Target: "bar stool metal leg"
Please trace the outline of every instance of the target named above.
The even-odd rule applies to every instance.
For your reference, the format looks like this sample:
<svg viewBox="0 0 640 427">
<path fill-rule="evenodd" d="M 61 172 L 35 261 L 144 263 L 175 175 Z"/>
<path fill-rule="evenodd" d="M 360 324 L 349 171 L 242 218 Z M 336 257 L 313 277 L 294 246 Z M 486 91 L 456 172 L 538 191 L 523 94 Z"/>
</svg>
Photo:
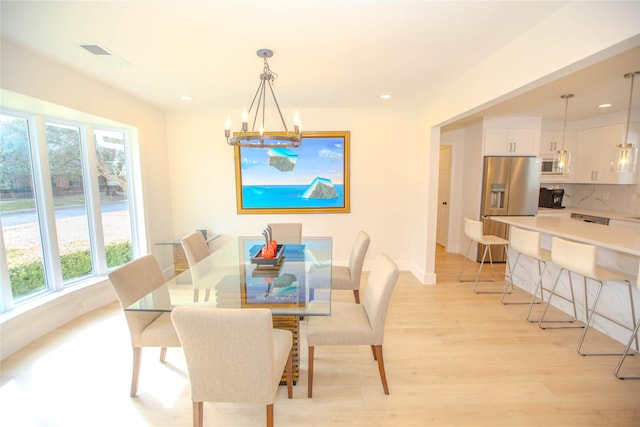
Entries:
<svg viewBox="0 0 640 427">
<path fill-rule="evenodd" d="M 547 263 L 545 262 L 538 261 L 539 273 L 539 278 L 536 289 L 532 295 L 532 297 L 529 303 L 529 307 L 527 315 L 527 321 L 534 323 L 539 322 L 539 319 L 531 319 L 531 316 L 534 304 L 540 304 L 544 302 L 544 288 L 542 284 L 542 279 L 547 267 Z M 540 294 L 539 301 L 536 301 L 538 291 Z M 542 268 L 540 268 L 540 263 L 544 264 Z"/>
<path fill-rule="evenodd" d="M 633 356 L 637 354 L 640 349 L 638 346 L 638 335 L 640 328 L 640 320 L 636 320 L 636 326 L 631 335 L 628 341 L 620 359 L 614 371 L 615 376 L 620 379 L 640 379 L 640 375 L 621 375 L 620 371 L 627 355 Z M 629 353 L 629 352 L 634 341 L 636 342 L 636 349 L 634 353 Z"/>
<path fill-rule="evenodd" d="M 542 279 L 543 275 L 546 270 L 546 262 L 537 260 L 539 275 L 534 292 L 531 299 L 526 301 L 506 301 L 505 299 L 506 295 L 514 292 L 513 279 L 513 273 L 517 267 L 521 253 L 518 253 L 515 260 L 513 269 L 511 266 L 507 257 L 507 266 L 509 270 L 509 282 L 505 284 L 505 288 L 504 288 L 501 302 L 505 305 L 520 304 L 529 304 L 530 308 L 526 319 L 529 320 L 533 304 L 539 304 L 543 301 L 542 288 Z M 540 300 L 536 302 L 537 293 L 540 292 Z M 510 284 L 511 292 L 506 291 Z"/>
<path fill-rule="evenodd" d="M 593 305 L 587 318 L 587 322 L 578 344 L 577 351 L 579 354 L 584 356 L 591 355 L 620 355 L 624 356 L 625 353 L 611 352 L 588 352 L 582 351 L 582 346 L 585 340 L 585 338 L 595 316 L 599 316 L 613 323 L 630 330 L 631 331 L 636 330 L 636 320 L 635 311 L 632 294 L 631 285 L 629 281 L 625 280 L 629 293 L 629 299 L 631 311 L 632 322 L 632 326 L 630 327 L 617 320 L 597 311 L 597 306 L 600 298 L 604 283 L 601 281 L 596 280 L 598 284 Z M 638 348 L 638 341 L 636 335 L 635 339 L 636 343 L 636 348 Z"/>
<path fill-rule="evenodd" d="M 572 324 L 577 321 L 578 321 L 574 295 L 571 273 L 563 268 L 559 272 L 553 286 L 550 291 L 549 297 L 542 314 L 538 322 L 538 326 L 542 329 L 576 328 L 582 328 L 585 326 L 581 324 L 580 325 Z M 573 310 L 573 318 L 571 319 L 545 320 L 545 317 L 554 295 L 566 301 L 571 302 Z M 570 286 L 570 298 L 564 296 L 556 293 L 557 286 L 563 271 L 567 271 Z M 544 326 L 544 322 L 559 323 L 570 323 L 573 325 L 561 326 Z"/>
</svg>

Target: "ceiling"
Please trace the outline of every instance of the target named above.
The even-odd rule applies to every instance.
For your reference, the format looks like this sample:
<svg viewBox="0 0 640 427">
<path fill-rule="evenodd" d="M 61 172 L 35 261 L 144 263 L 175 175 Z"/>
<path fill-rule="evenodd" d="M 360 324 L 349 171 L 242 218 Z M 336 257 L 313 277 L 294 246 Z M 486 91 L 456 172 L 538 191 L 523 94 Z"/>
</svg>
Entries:
<svg viewBox="0 0 640 427">
<path fill-rule="evenodd" d="M 416 108 L 431 94 L 446 86 L 482 60 L 496 52 L 564 5 L 565 1 L 445 1 L 365 0 L 231 1 L 48 1 L 38 2 L 1 0 L 0 9 L 2 37 L 86 73 L 164 110 L 174 110 L 247 107 L 257 88 L 263 65 L 256 53 L 259 48 L 271 48 L 275 54 L 269 61 L 271 69 L 279 76 L 274 87 L 281 107 L 289 108 Z M 497 113 L 541 115 L 553 119 L 560 119 L 565 109 L 559 95 L 568 92 L 576 93 L 570 107 L 574 119 L 605 100 L 624 110 L 628 101 L 629 82 L 621 76 L 633 69 L 640 70 L 640 47 L 607 63 L 594 66 L 492 108 Z M 99 44 L 113 56 L 95 56 L 81 48 L 81 44 Z M 184 94 L 194 98 L 189 103 L 179 99 Z M 378 97 L 391 93 L 394 98 L 384 101 Z"/>
</svg>

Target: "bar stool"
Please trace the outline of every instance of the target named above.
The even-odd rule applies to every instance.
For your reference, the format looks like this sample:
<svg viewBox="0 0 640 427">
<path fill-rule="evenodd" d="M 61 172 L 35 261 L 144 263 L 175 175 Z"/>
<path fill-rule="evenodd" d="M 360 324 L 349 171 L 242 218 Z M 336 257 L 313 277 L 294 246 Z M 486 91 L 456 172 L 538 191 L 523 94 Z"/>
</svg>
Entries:
<svg viewBox="0 0 640 427">
<path fill-rule="evenodd" d="M 554 290 L 563 269 L 570 274 L 572 272 L 583 276 L 585 299 L 585 306 L 587 313 L 587 321 L 579 341 L 577 350 L 580 355 L 620 355 L 623 353 L 600 352 L 596 353 L 583 351 L 582 347 L 594 318 L 598 316 L 622 327 L 632 332 L 636 329 L 636 319 L 631 286 L 629 276 L 624 273 L 603 268 L 596 264 L 596 256 L 597 250 L 596 246 L 571 241 L 556 237 L 552 237 L 552 261 L 562 268 L 554 286 Z M 625 282 L 629 292 L 629 300 L 631 311 L 631 326 L 625 324 L 602 313 L 597 311 L 598 304 L 602 289 L 605 283 L 611 285 L 620 281 Z M 598 283 L 593 304 L 589 310 L 587 288 L 587 278 Z"/>
<path fill-rule="evenodd" d="M 531 321 L 530 319 L 531 311 L 536 299 L 536 295 L 540 292 L 540 299 L 539 304 L 543 299 L 543 292 L 542 279 L 547 266 L 547 262 L 551 261 L 551 252 L 540 248 L 540 233 L 535 231 L 527 230 L 517 227 L 511 225 L 509 233 L 509 249 L 517 253 L 515 260 L 512 267 L 507 257 L 507 266 L 509 269 L 510 281 L 506 282 L 502 297 L 502 303 L 506 305 L 511 304 L 530 304 L 527 320 Z M 530 301 L 506 301 L 505 298 L 510 284 L 513 293 L 513 273 L 516 269 L 521 255 L 537 261 L 538 266 L 539 276 L 534 292 Z"/>
<path fill-rule="evenodd" d="M 635 341 L 636 345 L 635 352 L 631 353 L 631 355 L 637 354 L 640 350 L 638 346 L 638 335 L 640 328 L 640 319 L 636 321 L 636 326 L 629 339 L 624 350 L 620 359 L 614 371 L 614 375 L 618 378 L 623 379 L 640 379 L 640 375 L 621 375 L 620 372 L 626 356 L 630 354 L 629 352 L 634 341 Z M 637 279 L 637 286 L 640 290 L 640 274 Z"/>
<path fill-rule="evenodd" d="M 482 222 L 465 218 L 465 234 L 470 240 L 459 275 L 458 280 L 460 282 L 470 282 L 473 280 L 463 280 L 462 275 L 467 258 L 473 242 L 477 242 L 479 244 L 485 245 L 482 258 L 481 263 L 475 278 L 475 282 L 473 292 L 477 294 L 482 293 L 476 290 L 481 272 L 486 258 L 487 252 L 489 252 L 489 260 L 491 268 L 491 279 L 487 282 L 491 282 L 495 281 L 493 264 L 491 252 L 489 248 L 493 246 L 502 246 L 506 257 L 506 249 L 508 245 L 509 241 L 494 235 L 484 235 Z M 498 292 L 483 292 L 486 293 L 500 293 Z"/>
<path fill-rule="evenodd" d="M 573 259 L 570 253 L 569 249 L 565 247 L 564 243 L 569 241 L 552 236 L 552 243 L 551 258 L 552 262 L 560 267 L 559 271 L 552 287 L 549 291 L 549 298 L 545 306 L 541 316 L 538 322 L 538 326 L 542 329 L 571 328 L 583 328 L 585 324 L 573 324 L 578 321 L 575 303 L 574 289 L 572 279 L 571 272 L 577 272 L 573 265 L 578 259 L 578 255 Z M 573 312 L 573 318 L 569 319 L 545 320 L 548 309 L 551 305 L 551 299 L 555 296 L 571 303 Z M 564 270 L 568 273 L 570 296 L 561 295 L 555 291 Z M 544 326 L 546 323 L 571 323 L 571 326 Z M 586 280 L 585 278 L 585 308 L 586 306 Z M 592 263 L 595 265 L 595 258 Z M 578 261 L 581 263 L 584 261 Z"/>
</svg>

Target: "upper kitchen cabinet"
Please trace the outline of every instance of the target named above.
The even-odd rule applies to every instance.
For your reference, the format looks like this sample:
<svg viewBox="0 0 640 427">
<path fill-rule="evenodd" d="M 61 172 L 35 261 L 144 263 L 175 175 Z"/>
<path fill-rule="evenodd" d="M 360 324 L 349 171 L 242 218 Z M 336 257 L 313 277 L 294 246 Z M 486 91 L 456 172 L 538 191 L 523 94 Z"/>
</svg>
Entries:
<svg viewBox="0 0 640 427">
<path fill-rule="evenodd" d="M 544 168 L 550 161 L 553 166 L 554 155 L 557 151 L 563 149 L 563 131 L 542 130 L 539 149 L 539 155 L 543 160 L 543 170 L 540 178 L 540 182 L 545 184 L 556 183 L 568 183 L 571 179 L 571 171 L 575 169 L 575 158 L 573 155 L 574 149 L 574 143 L 575 133 L 568 130 L 564 136 L 564 148 L 574 157 L 571 161 L 569 167 L 569 172 L 563 173 L 557 173 Z"/>
<path fill-rule="evenodd" d="M 539 157 L 546 159 L 552 159 L 556 151 L 563 149 L 563 131 L 542 131 L 541 134 L 539 150 Z M 574 132 L 570 131 L 567 131 L 565 136 L 564 147 L 567 151 L 572 152 L 573 148 Z"/>
<path fill-rule="evenodd" d="M 537 117 L 486 117 L 483 124 L 484 128 L 484 156 L 538 156 L 541 132 L 541 118 Z"/>
<path fill-rule="evenodd" d="M 578 140 L 575 146 L 575 160 L 573 160 L 574 167 L 571 182 L 576 183 L 607 184 L 635 184 L 637 179 L 637 174 L 611 172 L 610 165 L 613 150 L 616 145 L 623 143 L 625 138 L 626 124 L 621 123 L 612 125 L 582 130 L 578 132 Z"/>
</svg>

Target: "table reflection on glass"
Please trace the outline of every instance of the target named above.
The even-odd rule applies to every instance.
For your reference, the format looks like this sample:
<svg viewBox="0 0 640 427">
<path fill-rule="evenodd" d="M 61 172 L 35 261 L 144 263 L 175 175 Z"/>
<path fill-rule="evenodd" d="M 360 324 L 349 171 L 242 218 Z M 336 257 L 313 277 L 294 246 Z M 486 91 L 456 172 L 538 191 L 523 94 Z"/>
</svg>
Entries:
<svg viewBox="0 0 640 427">
<path fill-rule="evenodd" d="M 264 239 L 255 237 L 239 237 L 222 246 L 190 269 L 170 279 L 162 286 L 125 309 L 129 311 L 152 311 L 169 312 L 177 305 L 190 305 L 223 308 L 268 308 L 272 310 L 274 326 L 292 331 L 294 335 L 294 381 L 297 381 L 299 368 L 299 318 L 305 316 L 330 315 L 331 305 L 331 272 L 332 238 L 304 238 L 301 244 L 284 244 L 281 260 L 275 265 L 261 264 L 267 260 L 255 259 L 264 244 Z"/>
</svg>

